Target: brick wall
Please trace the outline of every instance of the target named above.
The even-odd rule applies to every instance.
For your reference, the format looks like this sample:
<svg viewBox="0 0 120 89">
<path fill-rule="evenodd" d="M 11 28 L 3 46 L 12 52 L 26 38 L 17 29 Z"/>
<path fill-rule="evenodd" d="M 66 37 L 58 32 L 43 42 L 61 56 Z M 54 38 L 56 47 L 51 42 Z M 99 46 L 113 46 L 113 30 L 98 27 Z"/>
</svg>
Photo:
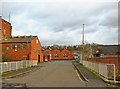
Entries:
<svg viewBox="0 0 120 89">
<path fill-rule="evenodd" d="M 120 78 L 120 57 L 118 55 L 115 57 L 104 57 L 92 58 L 88 58 L 87 61 L 97 62 L 107 64 L 115 64 L 116 68 L 116 73 Z"/>
<path fill-rule="evenodd" d="M 30 49 L 31 43 L 27 43 L 27 46 L 29 46 L 25 49 L 22 48 L 23 43 L 11 43 L 7 44 L 2 44 L 2 48 L 3 54 L 4 54 L 9 57 L 7 58 L 11 60 L 9 61 L 15 61 L 22 60 L 26 60 L 27 58 L 27 54 L 31 55 L 30 54 Z M 20 49 L 12 49 L 12 44 L 16 44 L 14 45 L 20 44 Z M 7 49 L 8 45 L 10 47 L 11 48 Z M 4 61 L 4 60 L 3 59 L 3 61 Z"/>
<path fill-rule="evenodd" d="M 0 26 L 1 33 L 0 34 L 2 38 L 7 37 L 11 37 L 12 36 L 11 32 L 12 34 L 12 27 L 10 23 L 0 18 L 0 23 L 1 21 Z M 6 30 L 6 31 L 5 32 L 5 30 Z"/>
</svg>

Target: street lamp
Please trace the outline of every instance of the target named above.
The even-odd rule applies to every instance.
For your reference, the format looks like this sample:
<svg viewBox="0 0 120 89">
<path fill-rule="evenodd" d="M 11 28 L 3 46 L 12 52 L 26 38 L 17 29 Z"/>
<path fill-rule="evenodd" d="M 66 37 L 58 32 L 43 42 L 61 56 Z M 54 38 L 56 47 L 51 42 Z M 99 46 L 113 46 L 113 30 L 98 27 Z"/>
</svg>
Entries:
<svg viewBox="0 0 120 89">
<path fill-rule="evenodd" d="M 84 25 L 83 23 L 83 27 L 82 38 L 82 63 L 84 59 Z"/>
</svg>

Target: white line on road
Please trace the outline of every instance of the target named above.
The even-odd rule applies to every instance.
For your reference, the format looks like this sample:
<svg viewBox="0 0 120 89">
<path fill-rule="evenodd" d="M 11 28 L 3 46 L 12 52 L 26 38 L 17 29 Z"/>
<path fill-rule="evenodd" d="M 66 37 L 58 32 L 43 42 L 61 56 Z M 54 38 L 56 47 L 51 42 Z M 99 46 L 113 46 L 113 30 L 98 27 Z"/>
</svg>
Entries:
<svg viewBox="0 0 120 89">
<path fill-rule="evenodd" d="M 77 71 L 76 69 L 75 71 L 80 81 L 81 80 L 83 82 L 84 82 L 80 77 L 80 76 Z"/>
</svg>

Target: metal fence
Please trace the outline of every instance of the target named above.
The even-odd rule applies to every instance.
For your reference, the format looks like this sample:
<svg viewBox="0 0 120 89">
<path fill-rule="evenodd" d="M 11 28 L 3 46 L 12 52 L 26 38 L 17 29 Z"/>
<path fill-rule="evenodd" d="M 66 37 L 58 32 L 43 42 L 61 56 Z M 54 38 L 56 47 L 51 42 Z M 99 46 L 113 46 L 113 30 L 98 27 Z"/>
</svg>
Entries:
<svg viewBox="0 0 120 89">
<path fill-rule="evenodd" d="M 16 70 L 29 67 L 36 66 L 37 65 L 37 61 L 31 60 L 24 60 L 24 61 L 10 62 L 0 62 L 0 73 L 2 74 L 4 72 L 15 70 Z"/>
<path fill-rule="evenodd" d="M 116 80 L 115 77 L 116 77 L 115 72 L 115 64 L 105 64 L 96 62 L 84 61 L 83 60 L 83 65 L 93 71 L 99 74 L 105 78 L 108 79 L 114 79 L 114 82 Z"/>
</svg>

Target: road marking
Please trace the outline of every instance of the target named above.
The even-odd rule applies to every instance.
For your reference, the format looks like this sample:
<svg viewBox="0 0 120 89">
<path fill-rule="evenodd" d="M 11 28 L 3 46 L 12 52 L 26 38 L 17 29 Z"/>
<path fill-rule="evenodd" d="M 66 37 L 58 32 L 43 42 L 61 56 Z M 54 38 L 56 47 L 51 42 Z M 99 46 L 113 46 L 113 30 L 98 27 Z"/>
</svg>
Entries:
<svg viewBox="0 0 120 89">
<path fill-rule="evenodd" d="M 80 81 L 84 82 L 80 77 L 80 76 L 77 71 L 76 69 L 75 71 Z"/>
</svg>

